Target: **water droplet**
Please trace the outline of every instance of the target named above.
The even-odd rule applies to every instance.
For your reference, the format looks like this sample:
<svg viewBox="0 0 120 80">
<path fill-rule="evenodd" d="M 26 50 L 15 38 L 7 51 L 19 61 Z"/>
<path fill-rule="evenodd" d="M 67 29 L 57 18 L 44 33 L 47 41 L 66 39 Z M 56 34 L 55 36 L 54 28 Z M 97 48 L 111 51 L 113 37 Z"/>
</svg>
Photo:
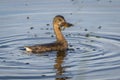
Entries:
<svg viewBox="0 0 120 80">
<path fill-rule="evenodd" d="M 93 49 L 93 51 L 96 51 L 96 49 Z"/>
<path fill-rule="evenodd" d="M 71 47 L 73 47 L 73 45 L 68 45 Z"/>
<path fill-rule="evenodd" d="M 113 2 L 111 1 L 113 0 L 109 0 L 109 3 Z"/>
<path fill-rule="evenodd" d="M 42 77 L 45 77 L 47 75 L 42 75 Z"/>
<path fill-rule="evenodd" d="M 96 0 L 99 1 L 101 0 Z"/>
<path fill-rule="evenodd" d="M 88 31 L 88 29 L 84 29 L 84 31 Z"/>
<path fill-rule="evenodd" d="M 54 35 L 51 35 L 51 37 L 54 37 Z"/>
<path fill-rule="evenodd" d="M 96 38 L 100 38 L 100 36 L 96 36 Z"/>
<path fill-rule="evenodd" d="M 27 19 L 30 19 L 29 15 L 28 17 L 27 15 Z"/>
<path fill-rule="evenodd" d="M 77 48 L 75 49 L 79 49 L 81 48 Z"/>
<path fill-rule="evenodd" d="M 50 24 L 45 24 L 48 26 L 50 26 Z"/>
<path fill-rule="evenodd" d="M 102 27 L 103 26 L 99 26 L 98 29 L 101 29 Z"/>
<path fill-rule="evenodd" d="M 24 63 L 27 64 L 31 64 L 29 63 Z"/>
<path fill-rule="evenodd" d="M 3 62 L 6 62 L 6 60 L 3 60 Z"/>
<path fill-rule="evenodd" d="M 90 34 L 86 34 L 85 37 L 90 37 Z"/>
<path fill-rule="evenodd" d="M 72 15 L 72 13 L 69 14 Z"/>
<path fill-rule="evenodd" d="M 31 30 L 35 28 L 34 27 L 30 27 Z"/>
</svg>

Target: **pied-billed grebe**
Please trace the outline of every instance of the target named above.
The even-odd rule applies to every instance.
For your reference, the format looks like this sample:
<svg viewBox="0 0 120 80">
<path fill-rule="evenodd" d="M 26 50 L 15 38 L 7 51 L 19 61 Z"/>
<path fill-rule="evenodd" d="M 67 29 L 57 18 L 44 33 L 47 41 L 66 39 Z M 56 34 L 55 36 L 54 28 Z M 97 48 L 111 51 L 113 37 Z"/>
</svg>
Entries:
<svg viewBox="0 0 120 80">
<path fill-rule="evenodd" d="M 66 22 L 66 21 L 63 16 L 59 15 L 55 16 L 55 17 L 53 21 L 53 24 L 54 32 L 56 36 L 56 41 L 53 43 L 44 44 L 31 46 L 25 46 L 25 48 L 27 52 L 38 53 L 52 51 L 59 51 L 66 50 L 68 48 L 68 44 L 61 31 L 63 29 L 68 27 L 73 26 L 73 24 Z"/>
</svg>

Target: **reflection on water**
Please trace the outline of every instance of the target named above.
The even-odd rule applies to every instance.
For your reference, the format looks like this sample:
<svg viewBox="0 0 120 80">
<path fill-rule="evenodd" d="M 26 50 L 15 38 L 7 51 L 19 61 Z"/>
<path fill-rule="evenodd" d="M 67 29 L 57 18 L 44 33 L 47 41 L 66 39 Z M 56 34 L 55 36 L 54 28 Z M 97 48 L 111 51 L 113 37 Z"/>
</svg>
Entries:
<svg viewBox="0 0 120 80">
<path fill-rule="evenodd" d="M 56 64 L 54 66 L 56 70 L 56 80 L 66 80 L 67 78 L 68 77 L 64 75 L 65 71 L 65 68 L 61 65 L 64 63 L 64 59 L 66 56 L 66 51 L 57 51 L 56 60 L 55 59 Z"/>
</svg>

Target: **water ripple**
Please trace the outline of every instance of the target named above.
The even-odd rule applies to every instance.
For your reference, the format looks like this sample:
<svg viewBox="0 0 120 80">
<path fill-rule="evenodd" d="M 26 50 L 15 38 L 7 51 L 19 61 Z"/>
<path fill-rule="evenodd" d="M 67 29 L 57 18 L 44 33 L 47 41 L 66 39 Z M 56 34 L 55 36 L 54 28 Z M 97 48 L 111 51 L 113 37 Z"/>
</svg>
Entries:
<svg viewBox="0 0 120 80">
<path fill-rule="evenodd" d="M 120 80 L 120 35 L 119 33 L 120 27 L 119 21 L 120 23 L 119 14 L 120 9 L 119 6 L 119 0 L 112 0 L 108 1 L 100 0 L 81 0 L 83 1 L 77 0 L 67 0 L 51 1 L 39 0 L 35 1 L 29 0 L 21 0 L 11 1 L 0 0 L 0 12 L 1 10 L 0 19 L 0 47 L 0 79 L 3 80 L 27 80 L 25 79 L 32 80 L 73 80 Z M 66 20 L 72 22 L 75 26 L 65 30 L 63 32 L 68 42 L 69 46 L 68 50 L 63 52 L 59 51 L 55 51 L 38 54 L 30 54 L 25 51 L 23 47 L 25 46 L 32 45 L 40 43 L 41 44 L 52 42 L 56 39 L 55 38 L 51 23 L 51 21 L 55 15 L 59 13 L 66 17 Z"/>
<path fill-rule="evenodd" d="M 120 64 L 119 56 L 120 56 L 118 48 L 119 48 L 118 42 L 119 43 L 118 39 L 120 38 L 116 37 L 116 39 L 112 38 L 108 38 L 113 36 L 97 38 L 92 35 L 89 37 L 84 36 L 86 35 L 79 35 L 75 33 L 76 34 L 73 33 L 74 36 L 71 36 L 67 37 L 67 38 L 69 42 L 69 46 L 70 50 L 69 50 L 65 53 L 63 53 L 63 55 L 56 54 L 56 52 L 51 52 L 51 54 L 47 53 L 46 53 L 43 55 L 34 55 L 24 54 L 27 53 L 20 49 L 22 47 L 25 45 L 35 44 L 34 41 L 41 41 L 45 40 L 54 41 L 52 38 L 48 37 L 43 37 L 29 38 L 31 37 L 26 38 L 25 39 L 26 35 L 22 35 L 10 36 L 2 38 L 1 39 L 1 43 L 0 50 L 1 48 L 0 55 L 1 55 L 0 59 L 1 63 L 0 70 L 1 70 L 5 73 L 3 75 L 0 73 L 1 74 L 0 78 L 3 79 L 46 79 L 55 77 L 58 78 L 70 78 L 75 75 L 86 75 L 91 77 L 92 73 L 93 74 L 104 76 L 100 73 L 105 71 L 106 75 L 109 70 L 109 72 L 111 71 L 120 69 L 119 62 Z M 14 75 L 14 76 L 10 74 L 9 73 L 15 74 Z M 32 41 L 34 42 L 32 43 L 28 43 Z M 8 76 L 4 76 L 4 75 L 8 74 Z M 36 76 L 36 74 L 38 75 L 39 73 L 39 76 Z M 2 53 L 6 53 L 7 54 L 2 54 Z M 16 72 L 16 70 L 18 71 L 20 72 Z M 114 43 L 114 44 L 112 43 L 113 41 Z M 43 60 L 44 57 L 44 62 Z M 43 64 L 45 65 L 40 65 Z"/>
</svg>

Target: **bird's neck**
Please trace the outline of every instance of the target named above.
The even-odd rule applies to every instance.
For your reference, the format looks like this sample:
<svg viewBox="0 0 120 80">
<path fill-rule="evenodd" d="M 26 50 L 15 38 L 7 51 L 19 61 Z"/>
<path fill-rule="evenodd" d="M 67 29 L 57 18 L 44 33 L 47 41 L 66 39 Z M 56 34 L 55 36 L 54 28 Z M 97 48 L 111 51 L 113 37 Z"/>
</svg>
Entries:
<svg viewBox="0 0 120 80">
<path fill-rule="evenodd" d="M 54 32 L 56 36 L 57 41 L 64 42 L 65 41 L 66 43 L 66 40 L 61 31 L 58 27 L 58 25 L 54 25 Z"/>
</svg>

